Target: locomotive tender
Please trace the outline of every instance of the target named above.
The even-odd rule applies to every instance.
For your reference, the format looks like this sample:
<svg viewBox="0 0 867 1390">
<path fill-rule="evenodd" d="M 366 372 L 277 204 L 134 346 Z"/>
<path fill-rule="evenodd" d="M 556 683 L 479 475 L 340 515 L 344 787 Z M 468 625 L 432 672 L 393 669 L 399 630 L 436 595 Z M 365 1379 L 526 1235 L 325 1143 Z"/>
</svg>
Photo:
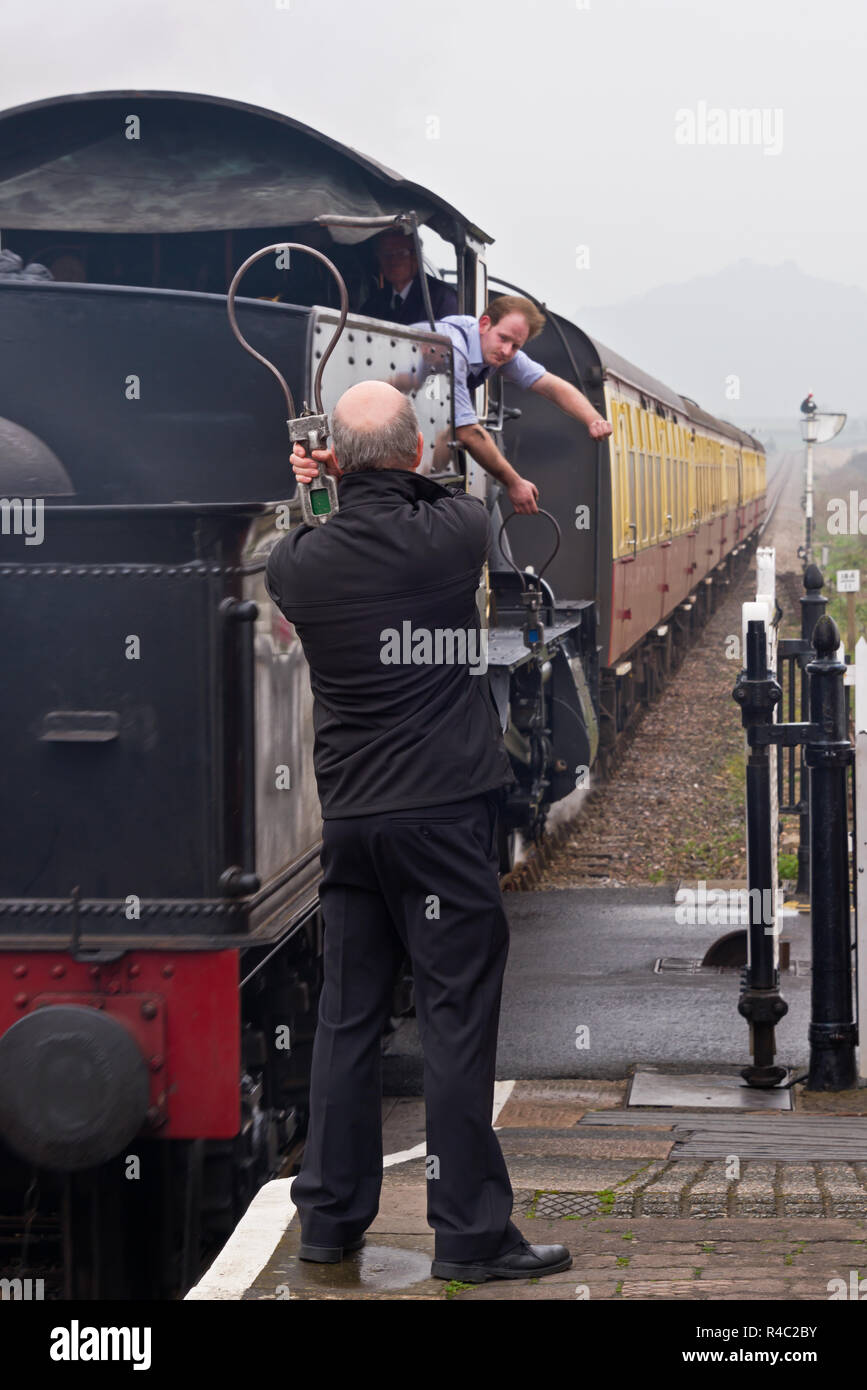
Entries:
<svg viewBox="0 0 867 1390">
<path fill-rule="evenodd" d="M 0 278 L 0 587 L 6 672 L 2 695 L 4 853 L 0 867 L 0 1202 L 21 1217 L 25 1247 L 54 1219 L 63 1241 L 65 1296 L 168 1295 L 193 1281 L 204 1246 L 225 1236 L 302 1127 L 319 980 L 318 852 L 321 825 L 313 771 L 311 693 L 298 638 L 263 589 L 266 555 L 298 513 L 280 398 L 271 376 L 239 349 L 226 320 L 226 288 L 238 264 L 259 247 L 285 239 L 318 247 L 337 263 L 357 305 L 370 290 L 370 225 L 327 225 L 316 218 L 374 219 L 411 212 L 453 247 L 460 312 L 480 313 L 486 301 L 485 234 L 441 198 L 289 118 L 236 102 L 175 93 L 115 92 L 58 98 L 0 113 L 0 235 L 4 247 L 52 269 L 55 279 Z M 494 547 L 479 598 L 490 625 L 487 671 L 517 778 L 502 823 L 503 869 L 510 867 L 518 834 L 532 835 L 609 751 L 640 702 L 651 698 L 719 586 L 746 557 L 765 512 L 762 445 L 624 362 L 560 316 L 551 314 L 532 354 L 580 388 L 615 427 L 612 439 L 599 442 L 532 393 L 480 389 L 479 412 L 560 525 L 563 541 L 542 582 L 545 644 L 532 650 L 522 638 L 521 566 L 541 567 L 552 541 L 543 518 L 521 517 Z M 429 376 L 415 395 L 430 470 L 486 499 L 499 535 L 497 486 L 454 445 L 449 339 L 351 315 L 323 377 L 326 410 L 354 380 L 408 375 L 423 352 Z M 288 271 L 257 265 L 236 304 L 242 333 L 286 375 L 296 400 L 309 399 L 312 376 L 337 319 L 332 284 L 318 264 L 299 256 Z M 39 508 L 41 538 L 26 524 Z"/>
</svg>

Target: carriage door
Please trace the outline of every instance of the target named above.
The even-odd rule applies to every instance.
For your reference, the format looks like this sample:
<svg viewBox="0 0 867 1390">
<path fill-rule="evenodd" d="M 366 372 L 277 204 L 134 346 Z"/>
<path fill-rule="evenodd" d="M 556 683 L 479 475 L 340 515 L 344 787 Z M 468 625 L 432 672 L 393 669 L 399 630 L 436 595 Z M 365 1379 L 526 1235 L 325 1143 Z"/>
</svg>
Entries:
<svg viewBox="0 0 867 1390">
<path fill-rule="evenodd" d="M 697 565 L 698 535 L 701 523 L 699 493 L 699 482 L 696 463 L 697 452 L 695 430 L 692 429 L 687 448 L 689 462 L 687 502 L 687 533 L 688 541 L 687 548 L 686 575 L 687 589 L 692 590 L 696 583 Z"/>
</svg>

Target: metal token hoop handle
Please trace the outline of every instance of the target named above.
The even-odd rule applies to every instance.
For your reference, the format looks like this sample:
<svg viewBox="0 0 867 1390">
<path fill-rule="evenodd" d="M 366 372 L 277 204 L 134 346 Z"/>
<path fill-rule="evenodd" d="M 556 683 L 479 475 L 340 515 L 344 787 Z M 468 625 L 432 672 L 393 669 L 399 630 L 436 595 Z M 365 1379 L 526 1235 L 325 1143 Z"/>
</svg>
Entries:
<svg viewBox="0 0 867 1390">
<path fill-rule="evenodd" d="M 523 590 L 527 591 L 527 578 L 534 578 L 540 580 L 545 571 L 555 558 L 559 550 L 561 541 L 561 529 L 555 517 L 549 511 L 539 507 L 536 514 L 546 517 L 554 527 L 556 534 L 554 548 L 541 567 L 533 576 L 527 576 L 502 549 L 502 538 L 508 524 L 518 515 L 524 515 L 523 513 L 513 512 L 502 522 L 498 534 L 498 546 L 504 558 L 521 580 Z"/>
<path fill-rule="evenodd" d="M 227 296 L 227 311 L 232 331 L 243 348 L 270 371 L 278 380 L 287 403 L 288 419 L 296 418 L 297 413 L 288 383 L 274 364 L 252 347 L 240 331 L 235 312 L 235 296 L 241 279 L 250 267 L 265 256 L 282 251 L 299 251 L 316 259 L 330 271 L 337 285 L 340 298 L 340 315 L 332 337 L 319 362 L 313 384 L 313 395 L 316 412 L 324 414 L 321 395 L 321 382 L 324 368 L 343 330 L 349 309 L 348 294 L 344 280 L 336 266 L 322 252 L 298 243 L 284 242 L 270 245 L 261 249 L 246 259 L 237 270 L 230 284 Z"/>
</svg>

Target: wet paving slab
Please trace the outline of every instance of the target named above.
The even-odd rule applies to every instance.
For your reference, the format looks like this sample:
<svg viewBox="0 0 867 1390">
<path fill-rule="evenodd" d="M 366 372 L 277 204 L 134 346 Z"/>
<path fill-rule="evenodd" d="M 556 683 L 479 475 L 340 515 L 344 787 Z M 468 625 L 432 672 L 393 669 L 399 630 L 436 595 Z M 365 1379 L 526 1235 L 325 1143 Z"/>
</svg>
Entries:
<svg viewBox="0 0 867 1390">
<path fill-rule="evenodd" d="M 867 1219 L 812 1221 L 808 1218 L 773 1218 L 760 1222 L 746 1218 L 686 1219 L 668 1223 L 653 1217 L 621 1218 L 600 1215 L 559 1219 L 515 1216 L 516 1224 L 533 1244 L 564 1243 L 572 1254 L 572 1268 L 543 1278 L 491 1281 L 476 1286 L 430 1278 L 433 1235 L 371 1232 L 364 1250 L 347 1256 L 339 1266 L 310 1265 L 297 1259 L 297 1240 L 288 1233 L 278 1252 L 244 1296 L 244 1300 L 297 1300 L 536 1301 L 720 1300 L 738 1298 L 775 1301 L 830 1299 L 836 1288 L 849 1287 L 852 1272 L 864 1268 L 867 1245 Z"/>
<path fill-rule="evenodd" d="M 627 1300 L 828 1299 L 835 1280 L 851 1280 L 867 1262 L 867 1120 L 858 1114 L 864 1094 L 852 1094 L 849 1114 L 818 1115 L 813 1109 L 786 1114 L 699 1109 L 627 1107 L 628 1082 L 574 1080 L 501 1083 L 495 1124 L 514 1188 L 514 1222 L 532 1244 L 565 1244 L 573 1256 L 572 1269 L 538 1279 L 497 1280 L 472 1287 L 431 1277 L 435 1235 L 427 1223 L 428 1182 L 423 1154 L 424 1106 L 419 1098 L 393 1097 L 383 1101 L 384 1174 L 380 1210 L 361 1251 L 349 1254 L 339 1264 L 323 1265 L 299 1260 L 300 1225 L 292 1216 L 290 1179 L 268 1185 L 286 1190 L 273 1209 L 284 1216 L 256 1269 L 236 1292 L 202 1291 L 199 1297 L 323 1300 Z M 854 1150 L 845 1161 L 831 1155 L 864 1139 L 863 1163 Z M 712 1156 L 696 1156 L 689 1145 L 713 1141 Z"/>
<path fill-rule="evenodd" d="M 441 1297 L 443 1281 L 431 1277 L 434 1237 L 432 1232 L 388 1233 L 378 1237 L 372 1228 L 362 1249 L 348 1255 L 337 1265 L 316 1264 L 298 1259 L 300 1231 L 296 1221 L 289 1230 L 273 1256 L 249 1290 L 244 1295 L 245 1300 L 278 1299 L 366 1299 L 375 1297 L 430 1299 Z"/>
</svg>

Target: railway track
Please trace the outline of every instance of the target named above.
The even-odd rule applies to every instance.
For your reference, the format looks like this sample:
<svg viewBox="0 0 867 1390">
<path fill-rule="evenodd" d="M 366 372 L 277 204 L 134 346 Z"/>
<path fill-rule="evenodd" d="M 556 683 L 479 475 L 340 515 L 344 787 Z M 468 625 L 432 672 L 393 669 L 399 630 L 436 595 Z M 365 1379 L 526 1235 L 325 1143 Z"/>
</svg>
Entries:
<svg viewBox="0 0 867 1390">
<path fill-rule="evenodd" d="M 741 629 L 741 604 L 750 596 L 755 580 L 754 560 L 740 580 L 729 586 L 657 700 L 641 708 L 623 740 L 618 740 L 607 778 L 599 777 L 578 816 L 549 835 L 503 884 L 507 888 L 545 888 L 671 881 L 683 877 L 725 878 L 743 876 L 742 775 L 738 770 L 744 740 L 739 717 L 730 696 L 740 663 L 728 654 Z M 768 513 L 759 542 L 777 548 L 778 594 L 786 622 L 799 623 L 802 578 L 796 551 L 800 540 L 799 472 L 785 455 L 770 480 Z"/>
</svg>

